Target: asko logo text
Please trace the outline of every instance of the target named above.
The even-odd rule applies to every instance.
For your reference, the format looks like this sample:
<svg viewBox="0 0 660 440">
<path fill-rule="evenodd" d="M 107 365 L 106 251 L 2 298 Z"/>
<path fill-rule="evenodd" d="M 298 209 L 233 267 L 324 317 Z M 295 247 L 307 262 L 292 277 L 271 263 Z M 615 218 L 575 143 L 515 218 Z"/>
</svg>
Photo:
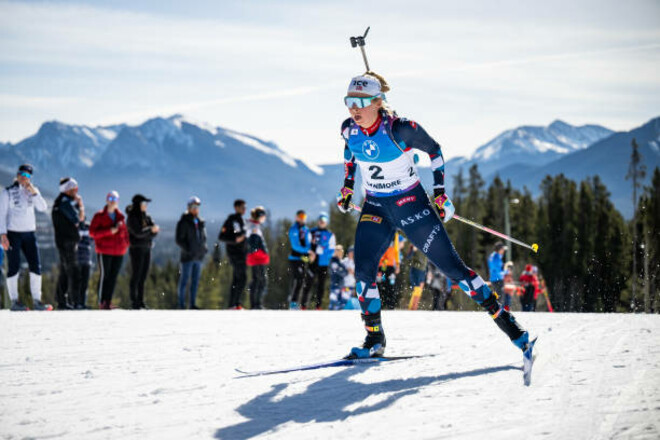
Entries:
<svg viewBox="0 0 660 440">
<path fill-rule="evenodd" d="M 409 216 L 400 220 L 401 225 L 404 226 L 410 225 L 430 215 L 431 211 L 429 209 L 425 209 L 422 211 L 417 213 L 412 216 Z"/>
</svg>

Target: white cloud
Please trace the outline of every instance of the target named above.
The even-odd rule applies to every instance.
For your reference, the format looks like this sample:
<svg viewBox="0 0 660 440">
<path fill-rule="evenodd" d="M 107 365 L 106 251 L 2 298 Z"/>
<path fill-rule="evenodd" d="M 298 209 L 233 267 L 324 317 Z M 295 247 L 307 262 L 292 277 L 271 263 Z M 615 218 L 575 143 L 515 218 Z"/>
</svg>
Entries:
<svg viewBox="0 0 660 440">
<path fill-rule="evenodd" d="M 394 88 L 389 98 L 401 112 L 417 119 L 446 146 L 445 156 L 467 153 L 508 127 L 530 123 L 545 124 L 560 116 L 569 122 L 588 121 L 620 128 L 627 121 L 641 123 L 656 112 L 660 93 L 658 71 L 660 55 L 660 8 L 654 2 L 638 2 L 633 6 L 612 1 L 561 2 L 407 2 L 405 6 L 390 0 L 371 3 L 338 2 L 313 4 L 298 1 L 233 3 L 215 2 L 160 5 L 131 10 L 73 4 L 0 2 L 0 133 L 14 140 L 32 133 L 43 120 L 56 118 L 78 123 L 138 122 L 152 116 L 185 113 L 204 121 L 275 140 L 281 147 L 313 164 L 337 160 L 337 126 L 347 113 L 340 103 L 348 79 L 363 67 L 359 52 L 348 47 L 348 36 L 361 32 L 365 26 L 365 14 L 352 13 L 355 8 L 369 8 L 371 29 L 366 50 L 373 68 L 388 77 Z"/>
</svg>

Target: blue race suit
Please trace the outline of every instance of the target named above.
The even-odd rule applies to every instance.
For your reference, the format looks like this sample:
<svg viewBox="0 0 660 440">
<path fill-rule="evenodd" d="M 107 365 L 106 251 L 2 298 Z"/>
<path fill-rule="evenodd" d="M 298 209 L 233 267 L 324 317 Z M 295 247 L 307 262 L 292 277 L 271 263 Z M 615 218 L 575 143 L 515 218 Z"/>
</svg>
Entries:
<svg viewBox="0 0 660 440">
<path fill-rule="evenodd" d="M 345 143 L 345 160 L 346 180 L 354 180 L 356 165 L 360 168 L 364 188 L 367 193 L 356 232 L 355 249 L 357 292 L 364 316 L 380 314 L 381 301 L 376 282 L 379 258 L 385 252 L 397 229 L 402 230 L 411 243 L 423 252 L 432 263 L 451 279 L 457 281 L 461 289 L 490 313 L 498 325 L 517 346 L 522 347 L 526 344 L 528 335 L 498 303 L 483 279 L 463 263 L 451 242 L 440 219 L 419 180 L 412 150 L 416 149 L 428 153 L 431 159 L 435 187 L 444 187 L 444 163 L 439 145 L 415 122 L 390 116 L 383 112 L 380 117 L 381 121 L 374 132 L 369 133 L 360 127 L 351 119 L 347 119 L 342 126 L 342 133 Z"/>
<path fill-rule="evenodd" d="M 488 262 L 489 271 L 491 286 L 492 290 L 496 292 L 503 300 L 503 305 L 509 309 L 511 302 L 511 296 L 505 293 L 504 288 L 504 277 L 506 273 L 504 269 L 504 262 L 501 255 L 497 252 L 493 252 L 489 257 Z"/>
<path fill-rule="evenodd" d="M 306 225 L 296 222 L 291 227 L 288 234 L 291 247 L 291 252 L 289 259 L 290 270 L 292 275 L 290 296 L 289 301 L 297 304 L 301 295 L 304 283 L 306 272 L 306 264 L 308 260 L 308 254 L 311 249 L 311 235 L 309 229 Z"/>
<path fill-rule="evenodd" d="M 301 303 L 303 308 L 306 308 L 310 291 L 312 290 L 314 283 L 316 283 L 315 298 L 315 308 L 320 308 L 324 294 L 324 289 L 328 274 L 328 265 L 333 257 L 336 245 L 336 240 L 334 234 L 326 228 L 315 227 L 311 230 L 312 242 L 311 250 L 315 252 L 316 258 L 308 270 Z"/>
<path fill-rule="evenodd" d="M 488 264 L 490 277 L 490 282 L 495 282 L 502 281 L 505 275 L 504 264 L 502 257 L 498 252 L 493 252 L 490 256 L 488 260 Z"/>
</svg>

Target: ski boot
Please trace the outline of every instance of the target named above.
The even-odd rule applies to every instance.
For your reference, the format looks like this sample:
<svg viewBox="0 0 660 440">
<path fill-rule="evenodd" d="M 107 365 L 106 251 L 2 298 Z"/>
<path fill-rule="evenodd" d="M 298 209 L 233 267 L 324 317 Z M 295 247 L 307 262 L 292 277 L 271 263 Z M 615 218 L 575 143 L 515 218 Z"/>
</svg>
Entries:
<svg viewBox="0 0 660 440">
<path fill-rule="evenodd" d="M 29 308 L 18 300 L 12 300 L 11 303 L 10 310 L 13 311 L 27 311 L 30 309 Z"/>
<path fill-rule="evenodd" d="M 533 353 L 533 349 L 537 339 L 536 337 L 524 345 L 523 350 L 523 378 L 525 386 L 530 386 L 531 384 L 532 367 L 536 356 Z"/>
<path fill-rule="evenodd" d="M 382 328 L 380 311 L 378 313 L 371 315 L 362 314 L 362 318 L 365 324 L 367 335 L 363 344 L 362 347 L 353 347 L 348 355 L 343 358 L 345 359 L 355 359 L 375 357 L 381 357 L 384 355 L 386 344 L 386 340 L 383 328 Z"/>
<path fill-rule="evenodd" d="M 511 340 L 514 344 L 524 352 L 527 348 L 529 343 L 529 333 L 522 328 L 513 315 L 498 303 L 494 295 L 491 295 L 483 301 L 482 305 L 491 316 L 497 325 Z"/>
<path fill-rule="evenodd" d="M 33 300 L 34 310 L 37 311 L 52 311 L 53 309 L 52 305 L 43 303 L 39 300 Z"/>
<path fill-rule="evenodd" d="M 301 308 L 297 302 L 293 301 L 289 303 L 289 310 L 301 310 Z"/>
</svg>

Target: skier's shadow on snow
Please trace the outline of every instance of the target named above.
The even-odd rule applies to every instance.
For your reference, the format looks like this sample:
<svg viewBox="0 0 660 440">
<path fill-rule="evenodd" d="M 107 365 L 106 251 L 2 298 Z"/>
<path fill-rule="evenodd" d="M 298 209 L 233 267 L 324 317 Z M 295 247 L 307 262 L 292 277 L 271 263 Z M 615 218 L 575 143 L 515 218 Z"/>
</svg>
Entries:
<svg viewBox="0 0 660 440">
<path fill-rule="evenodd" d="M 311 384 L 305 392 L 277 399 L 275 398 L 288 387 L 288 383 L 282 383 L 272 386 L 271 390 L 238 407 L 236 411 L 249 420 L 232 426 L 218 429 L 215 434 L 216 439 L 246 439 L 262 434 L 288 422 L 304 423 L 315 422 L 330 422 L 344 420 L 350 417 L 381 410 L 390 406 L 403 397 L 417 393 L 420 388 L 436 383 L 489 374 L 510 370 L 521 370 L 518 366 L 506 365 L 497 367 L 483 368 L 463 372 L 407 379 L 396 379 L 369 384 L 351 381 L 351 377 L 362 372 L 370 366 L 348 368 Z M 384 399 L 370 405 L 363 405 L 351 411 L 345 408 L 365 402 L 369 397 L 387 393 Z"/>
</svg>

